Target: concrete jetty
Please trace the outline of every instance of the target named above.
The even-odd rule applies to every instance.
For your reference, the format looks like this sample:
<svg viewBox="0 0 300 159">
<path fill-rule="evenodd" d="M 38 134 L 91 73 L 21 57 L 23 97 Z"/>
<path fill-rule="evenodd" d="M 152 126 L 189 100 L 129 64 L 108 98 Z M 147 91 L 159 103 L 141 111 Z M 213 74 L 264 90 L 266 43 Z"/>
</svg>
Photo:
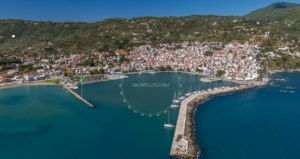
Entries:
<svg viewBox="0 0 300 159">
<path fill-rule="evenodd" d="M 63 87 L 77 98 L 87 105 L 92 108 L 95 106 L 93 105 L 80 96 L 75 92 L 67 86 L 64 84 L 62 84 Z"/>
<path fill-rule="evenodd" d="M 212 97 L 244 91 L 261 87 L 268 85 L 267 83 L 258 83 L 254 85 L 247 85 L 236 87 L 226 87 L 215 89 L 213 91 L 197 93 L 190 96 L 184 100 L 182 101 L 180 109 L 178 116 L 176 127 L 173 140 L 171 149 L 170 156 L 175 156 L 181 158 L 197 158 L 200 153 L 201 155 L 201 151 L 199 150 L 194 138 L 194 124 L 193 117 L 194 111 L 196 107 L 198 104 L 203 102 Z"/>
</svg>

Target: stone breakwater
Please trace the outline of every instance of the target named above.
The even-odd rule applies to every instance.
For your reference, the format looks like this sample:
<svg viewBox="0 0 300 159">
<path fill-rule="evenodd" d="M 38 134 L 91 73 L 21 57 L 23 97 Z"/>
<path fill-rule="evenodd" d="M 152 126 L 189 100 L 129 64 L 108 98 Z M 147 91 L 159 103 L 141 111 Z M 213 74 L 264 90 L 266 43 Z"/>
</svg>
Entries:
<svg viewBox="0 0 300 159">
<path fill-rule="evenodd" d="M 201 152 L 198 148 L 197 144 L 194 137 L 194 126 L 193 115 L 197 105 L 200 103 L 204 102 L 208 99 L 213 97 L 216 96 L 224 95 L 239 92 L 249 90 L 268 85 L 267 83 L 264 83 L 260 84 L 248 86 L 229 88 L 220 89 L 207 92 L 194 94 L 183 101 L 182 101 L 180 110 L 178 116 L 177 122 L 172 145 L 171 149 L 170 156 L 175 156 L 181 158 L 197 158 L 201 153 Z"/>
<path fill-rule="evenodd" d="M 62 86 L 68 91 L 72 94 L 77 98 L 87 105 L 92 108 L 95 106 L 93 105 L 80 96 L 75 92 L 64 84 Z"/>
</svg>

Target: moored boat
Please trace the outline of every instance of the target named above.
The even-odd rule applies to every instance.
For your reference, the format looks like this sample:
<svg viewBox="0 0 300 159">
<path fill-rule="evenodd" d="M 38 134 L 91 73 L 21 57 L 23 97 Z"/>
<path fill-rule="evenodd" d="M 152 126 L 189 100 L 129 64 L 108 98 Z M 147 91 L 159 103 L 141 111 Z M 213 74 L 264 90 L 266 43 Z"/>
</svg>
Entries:
<svg viewBox="0 0 300 159">
<path fill-rule="evenodd" d="M 177 108 L 181 106 L 174 104 L 173 104 L 172 103 L 171 108 Z"/>
</svg>

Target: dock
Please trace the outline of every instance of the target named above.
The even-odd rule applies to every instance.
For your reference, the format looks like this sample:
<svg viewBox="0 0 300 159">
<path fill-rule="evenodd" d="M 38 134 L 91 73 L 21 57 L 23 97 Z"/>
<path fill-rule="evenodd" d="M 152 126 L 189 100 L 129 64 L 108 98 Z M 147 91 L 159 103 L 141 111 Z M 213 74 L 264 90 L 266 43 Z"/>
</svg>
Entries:
<svg viewBox="0 0 300 159">
<path fill-rule="evenodd" d="M 75 92 L 67 86 L 64 84 L 62 84 L 63 87 L 77 98 L 81 101 L 87 105 L 92 108 L 94 108 L 94 105 L 93 105 L 86 100 L 80 96 Z"/>
<path fill-rule="evenodd" d="M 197 93 L 190 96 L 184 100 L 182 101 L 178 116 L 176 127 L 171 148 L 170 155 L 171 156 L 173 156 L 181 158 L 198 158 L 198 157 L 201 153 L 196 142 L 194 138 L 194 126 L 193 115 L 197 105 L 200 103 L 204 102 L 208 99 L 213 97 L 238 92 L 249 90 L 268 85 L 267 83 L 256 83 L 258 84 L 250 85 L 246 85 L 238 87 L 226 87 L 216 89 L 212 91 Z"/>
</svg>

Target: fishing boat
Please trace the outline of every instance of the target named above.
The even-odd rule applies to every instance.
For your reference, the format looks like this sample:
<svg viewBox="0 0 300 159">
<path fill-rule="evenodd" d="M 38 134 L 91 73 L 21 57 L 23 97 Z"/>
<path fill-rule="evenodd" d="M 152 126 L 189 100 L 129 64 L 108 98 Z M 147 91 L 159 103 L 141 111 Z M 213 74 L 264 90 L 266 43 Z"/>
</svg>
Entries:
<svg viewBox="0 0 300 159">
<path fill-rule="evenodd" d="M 181 106 L 174 104 L 173 104 L 172 103 L 171 108 L 177 108 Z"/>
<path fill-rule="evenodd" d="M 169 123 L 170 112 L 168 112 L 168 123 L 163 125 L 165 126 L 163 127 L 167 127 L 172 128 L 176 126 L 174 125 Z"/>
<path fill-rule="evenodd" d="M 177 99 L 176 98 L 176 93 L 175 91 L 173 99 L 173 103 L 180 103 L 181 101 Z"/>
</svg>

